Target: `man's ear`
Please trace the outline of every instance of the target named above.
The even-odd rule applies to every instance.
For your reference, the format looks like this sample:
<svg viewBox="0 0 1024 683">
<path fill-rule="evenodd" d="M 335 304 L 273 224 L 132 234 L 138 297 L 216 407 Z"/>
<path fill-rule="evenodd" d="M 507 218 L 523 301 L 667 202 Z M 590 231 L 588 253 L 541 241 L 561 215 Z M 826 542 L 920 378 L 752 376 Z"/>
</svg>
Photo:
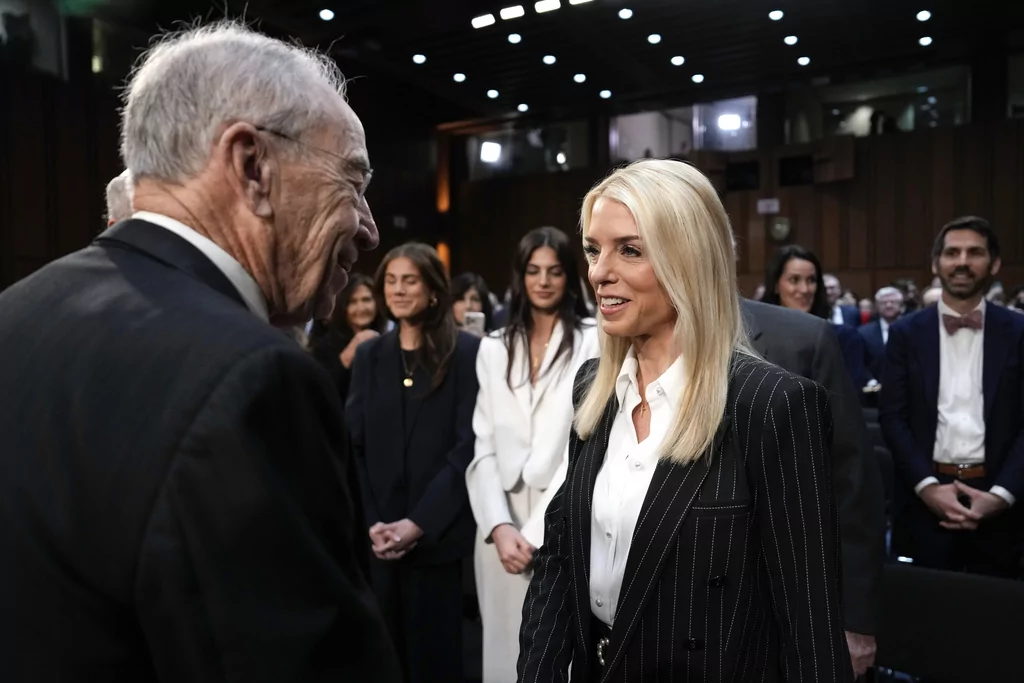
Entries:
<svg viewBox="0 0 1024 683">
<path fill-rule="evenodd" d="M 224 164 L 228 181 L 239 196 L 243 197 L 250 210 L 259 217 L 267 219 L 273 217 L 273 208 L 270 199 L 271 190 L 278 177 L 276 163 L 269 151 L 266 134 L 259 131 L 251 124 L 244 122 L 238 122 L 226 128 L 216 143 L 217 155 Z"/>
<path fill-rule="evenodd" d="M 1001 267 L 1001 258 L 997 258 L 992 261 L 990 275 L 994 276 L 998 273 Z"/>
</svg>

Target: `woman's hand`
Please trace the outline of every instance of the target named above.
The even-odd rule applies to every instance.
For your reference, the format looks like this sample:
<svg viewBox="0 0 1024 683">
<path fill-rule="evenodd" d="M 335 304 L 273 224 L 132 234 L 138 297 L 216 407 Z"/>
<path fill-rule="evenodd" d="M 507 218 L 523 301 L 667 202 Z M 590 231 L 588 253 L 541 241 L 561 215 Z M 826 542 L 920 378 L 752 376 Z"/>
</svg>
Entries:
<svg viewBox="0 0 1024 683">
<path fill-rule="evenodd" d="M 379 335 L 376 331 L 368 329 L 357 333 L 349 343 L 342 351 L 339 356 L 340 361 L 346 369 L 350 368 L 353 361 L 356 350 L 360 344 Z"/>
<path fill-rule="evenodd" d="M 401 559 L 410 551 L 415 548 L 423 534 L 422 529 L 409 519 L 403 519 L 390 524 L 378 523 L 372 526 L 369 531 L 373 552 L 378 559 L 385 560 L 394 560 Z"/>
<path fill-rule="evenodd" d="M 533 555 L 536 550 L 514 526 L 506 523 L 495 527 L 491 534 L 492 540 L 497 551 L 501 562 L 507 573 L 512 574 L 519 574 L 526 570 L 532 561 Z"/>
</svg>

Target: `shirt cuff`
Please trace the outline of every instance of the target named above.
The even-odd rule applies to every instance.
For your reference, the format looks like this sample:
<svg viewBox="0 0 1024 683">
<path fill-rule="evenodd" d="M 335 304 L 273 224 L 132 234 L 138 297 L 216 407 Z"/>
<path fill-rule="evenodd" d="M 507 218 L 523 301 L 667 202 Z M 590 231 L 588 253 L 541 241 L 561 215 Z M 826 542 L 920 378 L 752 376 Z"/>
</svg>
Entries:
<svg viewBox="0 0 1024 683">
<path fill-rule="evenodd" d="M 916 495 L 920 495 L 921 491 L 927 486 L 933 484 L 939 484 L 939 480 L 935 477 L 929 476 L 920 481 L 915 487 L 914 491 Z"/>
<path fill-rule="evenodd" d="M 1014 506 L 1016 499 L 1009 491 L 1002 487 L 997 485 L 995 485 L 990 488 L 990 493 L 998 496 L 1007 502 L 1008 506 Z"/>
</svg>

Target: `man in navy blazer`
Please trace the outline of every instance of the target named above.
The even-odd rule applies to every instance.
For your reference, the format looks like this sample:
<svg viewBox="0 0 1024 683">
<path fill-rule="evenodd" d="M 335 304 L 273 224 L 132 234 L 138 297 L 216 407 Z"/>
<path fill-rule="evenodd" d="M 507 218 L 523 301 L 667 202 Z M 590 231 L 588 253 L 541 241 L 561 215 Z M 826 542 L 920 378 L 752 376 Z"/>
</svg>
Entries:
<svg viewBox="0 0 1024 683">
<path fill-rule="evenodd" d="M 843 293 L 839 279 L 834 274 L 825 274 L 822 278 L 826 288 L 827 299 L 831 308 L 830 320 L 833 324 L 855 328 L 860 326 L 861 322 L 860 313 L 856 306 L 843 305 L 838 302 Z"/>
<path fill-rule="evenodd" d="M 890 327 L 899 319 L 903 306 L 903 293 L 894 286 L 887 286 L 878 290 L 875 296 L 875 302 L 878 318 L 858 328 L 858 332 L 864 340 L 866 345 L 869 370 L 873 377 L 880 380 L 882 376 L 885 356 L 885 347 L 888 341 Z"/>
<path fill-rule="evenodd" d="M 943 226 L 933 249 L 933 271 L 941 279 L 943 291 L 940 302 L 896 323 L 890 330 L 880 405 L 881 424 L 899 475 L 908 490 L 908 504 L 895 520 L 892 550 L 922 566 L 1014 578 L 1020 573 L 1022 516 L 1018 500 L 1024 496 L 1024 318 L 1000 306 L 986 303 L 983 296 L 1000 266 L 998 239 L 987 222 L 980 218 L 964 217 Z"/>
</svg>

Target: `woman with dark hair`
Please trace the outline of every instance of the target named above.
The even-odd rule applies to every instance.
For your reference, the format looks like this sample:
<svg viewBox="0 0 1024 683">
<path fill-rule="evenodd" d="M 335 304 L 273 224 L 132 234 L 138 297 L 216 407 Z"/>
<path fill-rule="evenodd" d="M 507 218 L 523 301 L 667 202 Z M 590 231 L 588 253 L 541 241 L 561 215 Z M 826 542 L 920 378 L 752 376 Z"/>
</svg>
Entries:
<svg viewBox="0 0 1024 683">
<path fill-rule="evenodd" d="M 343 404 L 346 400 L 356 348 L 362 343 L 386 331 L 388 322 L 383 305 L 379 305 L 376 297 L 372 277 L 353 272 L 346 287 L 337 298 L 334 310 L 329 320 L 315 322 L 310 334 L 308 345 L 312 354 L 330 372 Z"/>
<path fill-rule="evenodd" d="M 483 681 L 514 681 L 516 677 L 517 643 L 523 603 L 530 580 L 529 568 L 535 548 L 542 543 L 544 491 L 557 488 L 572 418 L 572 383 L 579 365 L 597 354 L 597 329 L 585 304 L 576 258 L 568 236 L 553 227 L 541 227 L 526 234 L 519 243 L 513 266 L 509 326 L 482 340 L 477 360 L 477 376 L 480 387 L 473 422 L 476 439 L 475 456 L 465 475 L 477 528 L 474 566 L 483 627 Z M 535 527 L 539 533 L 531 539 L 526 527 Z"/>
<path fill-rule="evenodd" d="M 453 313 L 456 324 L 461 328 L 465 328 L 465 313 L 470 312 L 484 313 L 485 318 L 485 331 L 490 332 L 493 328 L 493 304 L 490 297 L 490 293 L 482 277 L 474 273 L 467 272 L 459 275 L 452 279 L 451 288 L 453 303 Z"/>
<path fill-rule="evenodd" d="M 788 245 L 781 248 L 766 273 L 764 303 L 772 304 L 803 311 L 824 319 L 830 319 L 831 312 L 823 282 L 823 272 L 820 262 L 814 253 L 798 245 Z M 859 391 L 869 384 L 877 384 L 868 372 L 866 359 L 867 349 L 862 338 L 856 329 L 841 325 L 833 325 L 851 379 Z"/>
<path fill-rule="evenodd" d="M 363 505 L 373 552 L 371 563 L 372 582 L 409 682 L 462 681 L 462 561 L 472 547 L 474 527 L 466 492 L 465 471 L 473 456 L 474 437 L 472 419 L 478 389 L 475 368 L 479 338 L 456 329 L 448 280 L 438 254 L 427 245 L 412 242 L 389 251 L 377 271 L 376 286 L 398 327 L 361 345 L 356 351 L 346 413 L 354 455 L 361 482 Z"/>
</svg>

